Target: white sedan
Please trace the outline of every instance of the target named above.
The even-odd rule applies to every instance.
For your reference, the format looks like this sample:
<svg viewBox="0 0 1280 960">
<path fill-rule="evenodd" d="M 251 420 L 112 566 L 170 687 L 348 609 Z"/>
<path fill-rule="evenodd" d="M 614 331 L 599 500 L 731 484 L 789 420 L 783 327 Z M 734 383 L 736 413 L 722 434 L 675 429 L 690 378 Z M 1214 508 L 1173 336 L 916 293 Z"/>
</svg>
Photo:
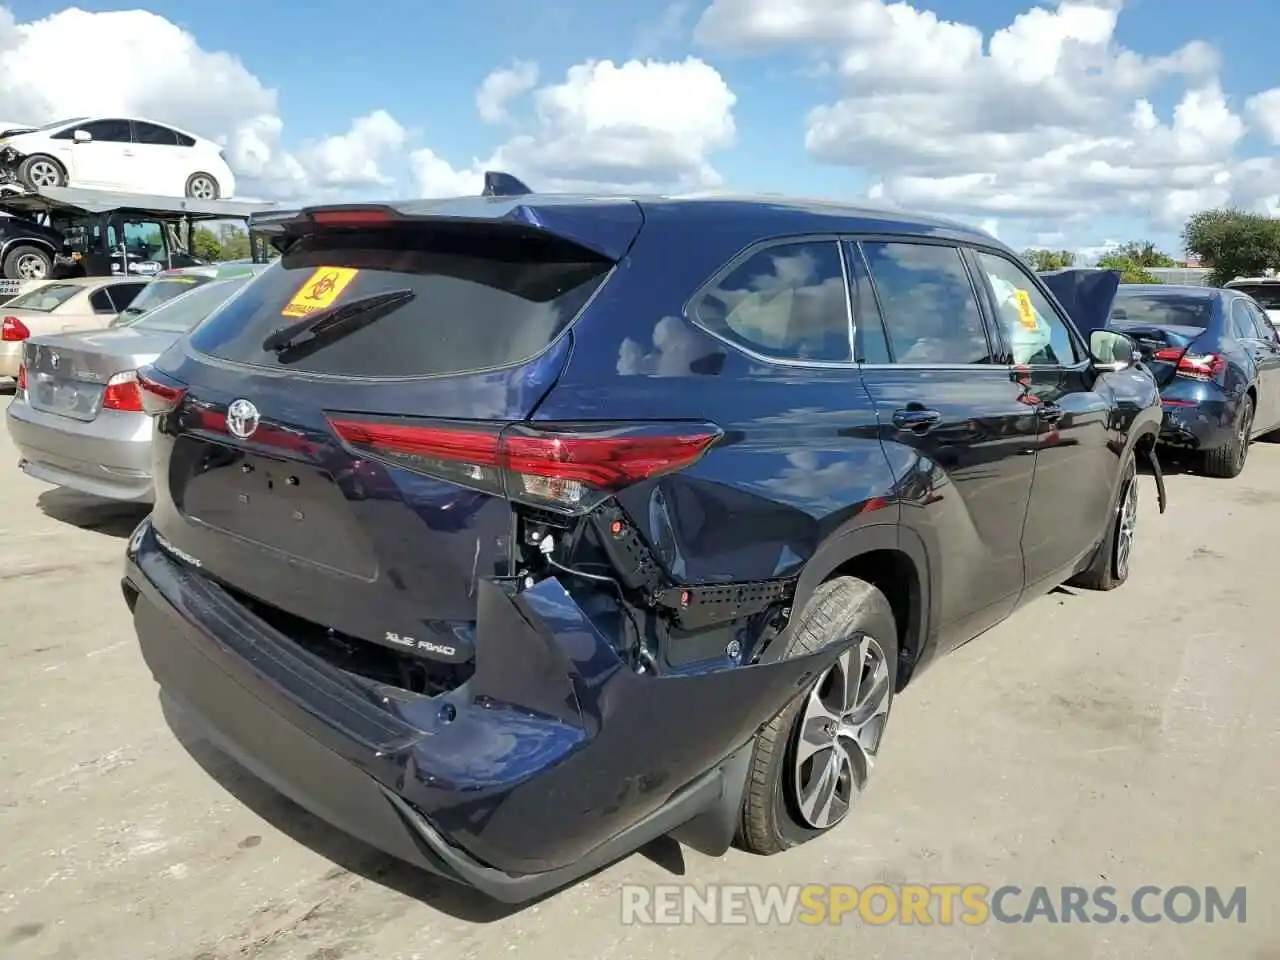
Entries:
<svg viewBox="0 0 1280 960">
<path fill-rule="evenodd" d="M 168 196 L 181 196 L 204 200 L 232 199 L 235 192 L 235 178 L 218 144 L 171 126 L 136 118 L 72 118 L 18 132 L 10 130 L 0 142 L 0 160 L 26 189 L 71 186 Z"/>
</svg>

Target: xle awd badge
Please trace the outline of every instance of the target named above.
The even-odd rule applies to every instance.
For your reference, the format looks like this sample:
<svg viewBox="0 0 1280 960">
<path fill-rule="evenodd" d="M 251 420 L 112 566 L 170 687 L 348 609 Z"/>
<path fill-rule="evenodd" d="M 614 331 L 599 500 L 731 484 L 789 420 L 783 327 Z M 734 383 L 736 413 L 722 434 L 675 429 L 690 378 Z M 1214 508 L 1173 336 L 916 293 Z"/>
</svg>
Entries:
<svg viewBox="0 0 1280 960">
<path fill-rule="evenodd" d="M 228 431 L 233 435 L 241 439 L 249 439 L 258 428 L 260 417 L 259 411 L 253 403 L 245 399 L 236 399 L 227 408 L 226 420 Z"/>
</svg>

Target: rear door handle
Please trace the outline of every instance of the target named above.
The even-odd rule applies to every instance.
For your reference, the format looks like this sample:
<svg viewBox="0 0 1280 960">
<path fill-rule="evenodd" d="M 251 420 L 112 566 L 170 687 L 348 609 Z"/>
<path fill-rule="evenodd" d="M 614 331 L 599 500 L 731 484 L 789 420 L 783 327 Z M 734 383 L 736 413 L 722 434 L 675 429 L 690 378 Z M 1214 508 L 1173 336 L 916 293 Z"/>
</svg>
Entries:
<svg viewBox="0 0 1280 960">
<path fill-rule="evenodd" d="M 1037 415 L 1040 419 L 1050 423 L 1056 422 L 1063 416 L 1063 411 L 1061 407 L 1053 403 L 1042 403 L 1036 406 Z"/>
<path fill-rule="evenodd" d="M 892 418 L 894 424 L 898 429 L 912 432 L 923 433 L 940 423 L 941 415 L 939 411 L 919 408 L 917 409 L 902 409 L 895 411 Z"/>
</svg>

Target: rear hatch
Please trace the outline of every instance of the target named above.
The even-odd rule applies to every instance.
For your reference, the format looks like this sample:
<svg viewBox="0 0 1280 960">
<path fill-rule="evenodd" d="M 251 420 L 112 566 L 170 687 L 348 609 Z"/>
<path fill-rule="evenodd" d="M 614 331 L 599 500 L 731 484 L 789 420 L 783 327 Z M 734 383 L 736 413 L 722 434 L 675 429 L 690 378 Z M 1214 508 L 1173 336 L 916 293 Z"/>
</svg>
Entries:
<svg viewBox="0 0 1280 960">
<path fill-rule="evenodd" d="M 1171 382 L 1177 373 L 1179 360 L 1194 353 L 1193 346 L 1211 328 L 1213 316 L 1213 302 L 1209 297 L 1191 296 L 1179 292 L 1162 291 L 1157 287 L 1148 292 L 1122 292 L 1111 307 L 1110 328 L 1127 334 L 1136 340 L 1144 355 L 1146 364 L 1161 387 Z"/>
<path fill-rule="evenodd" d="M 509 574 L 513 517 L 494 455 L 499 431 L 530 416 L 563 369 L 572 344 L 569 326 L 604 284 L 630 241 L 613 223 L 598 245 L 519 218 L 402 218 L 338 210 L 277 230 L 283 257 L 146 374 L 150 397 L 173 412 L 160 414 L 155 529 L 177 552 L 295 638 L 320 630 L 329 641 L 361 640 L 456 664 L 470 659 L 478 579 Z M 639 231 L 639 209 L 626 230 Z"/>
</svg>

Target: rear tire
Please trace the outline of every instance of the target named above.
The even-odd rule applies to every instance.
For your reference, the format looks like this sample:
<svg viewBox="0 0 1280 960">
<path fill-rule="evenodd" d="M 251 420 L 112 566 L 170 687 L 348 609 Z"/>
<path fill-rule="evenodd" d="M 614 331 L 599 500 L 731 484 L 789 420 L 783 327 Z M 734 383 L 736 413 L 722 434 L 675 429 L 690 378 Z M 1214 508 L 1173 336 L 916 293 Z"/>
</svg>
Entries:
<svg viewBox="0 0 1280 960">
<path fill-rule="evenodd" d="M 1130 454 L 1123 469 L 1117 502 L 1111 513 L 1104 536 L 1088 567 L 1069 580 L 1067 585 L 1084 589 L 1103 591 L 1113 590 L 1127 581 L 1137 521 L 1139 484 L 1134 456 Z"/>
<path fill-rule="evenodd" d="M 19 167 L 18 178 L 27 189 L 33 191 L 49 187 L 63 187 L 67 185 L 66 171 L 59 162 L 48 156 L 38 154 L 27 157 Z"/>
<path fill-rule="evenodd" d="M 1218 448 L 1205 452 L 1202 456 L 1202 470 L 1207 476 L 1226 479 L 1234 478 L 1242 472 L 1246 462 L 1250 444 L 1254 415 L 1254 403 L 1252 397 L 1246 395 L 1242 400 L 1238 417 L 1230 440 Z"/>
<path fill-rule="evenodd" d="M 216 178 L 206 173 L 195 173 L 188 178 L 185 188 L 185 197 L 203 200 L 220 200 L 220 187 Z"/>
<path fill-rule="evenodd" d="M 838 577 L 818 587 L 797 622 L 783 657 L 803 656 L 856 636 L 860 640 L 814 682 L 806 693 L 772 720 L 755 738 L 736 842 L 742 849 L 768 856 L 816 838 L 843 822 L 863 791 L 884 735 L 897 677 L 897 627 L 890 604 L 880 589 L 854 577 Z"/>
<path fill-rule="evenodd" d="M 37 247 L 29 245 L 18 245 L 9 252 L 4 260 L 3 271 L 6 279 L 35 280 L 48 279 L 52 274 L 53 265 L 52 258 L 44 251 Z"/>
</svg>

